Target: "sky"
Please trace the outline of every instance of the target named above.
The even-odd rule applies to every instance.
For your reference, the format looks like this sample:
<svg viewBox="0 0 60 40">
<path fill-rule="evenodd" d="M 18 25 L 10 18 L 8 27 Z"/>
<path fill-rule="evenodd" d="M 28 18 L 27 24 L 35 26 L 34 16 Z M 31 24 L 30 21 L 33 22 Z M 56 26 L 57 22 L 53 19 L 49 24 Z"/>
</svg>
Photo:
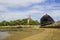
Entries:
<svg viewBox="0 0 60 40">
<path fill-rule="evenodd" d="M 52 17 L 55 21 L 60 20 L 60 0 L 0 0 L 0 21 L 7 20 L 7 21 L 21 19 L 26 18 L 30 15 L 32 19 L 37 20 L 39 21 L 43 15 L 47 14 L 46 13 Z"/>
</svg>

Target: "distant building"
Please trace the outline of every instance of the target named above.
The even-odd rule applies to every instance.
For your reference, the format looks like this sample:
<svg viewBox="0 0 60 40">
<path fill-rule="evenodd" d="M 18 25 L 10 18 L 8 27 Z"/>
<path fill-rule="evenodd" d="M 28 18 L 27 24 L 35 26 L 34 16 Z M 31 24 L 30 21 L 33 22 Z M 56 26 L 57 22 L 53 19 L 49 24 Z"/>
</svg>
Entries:
<svg viewBox="0 0 60 40">
<path fill-rule="evenodd" d="M 53 24 L 55 22 L 52 17 L 51 17 L 47 14 L 45 14 L 41 19 L 40 21 L 41 25 L 41 26 L 50 25 L 48 24 Z"/>
</svg>

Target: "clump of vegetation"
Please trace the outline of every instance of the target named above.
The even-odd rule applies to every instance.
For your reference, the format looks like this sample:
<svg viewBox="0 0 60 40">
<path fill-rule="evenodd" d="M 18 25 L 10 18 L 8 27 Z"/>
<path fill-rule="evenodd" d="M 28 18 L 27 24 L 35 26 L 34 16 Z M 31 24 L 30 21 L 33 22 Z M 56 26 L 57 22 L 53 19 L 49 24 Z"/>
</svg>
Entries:
<svg viewBox="0 0 60 40">
<path fill-rule="evenodd" d="M 3 20 L 5 21 L 0 22 L 0 26 L 12 26 L 19 25 L 39 25 L 39 22 L 35 20 L 32 20 L 32 18 L 29 22 L 29 24 L 27 22 L 28 19 L 27 18 L 20 20 L 20 19 L 12 21 L 8 21 L 10 22 Z"/>
</svg>

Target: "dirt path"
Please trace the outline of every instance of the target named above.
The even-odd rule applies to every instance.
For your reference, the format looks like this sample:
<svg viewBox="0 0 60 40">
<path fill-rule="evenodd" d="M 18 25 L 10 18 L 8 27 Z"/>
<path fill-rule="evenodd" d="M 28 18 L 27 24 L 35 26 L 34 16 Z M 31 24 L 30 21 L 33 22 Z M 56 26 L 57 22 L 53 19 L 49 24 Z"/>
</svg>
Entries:
<svg viewBox="0 0 60 40">
<path fill-rule="evenodd" d="M 60 38 L 60 35 L 58 35 L 60 32 L 56 32 L 59 30 L 57 29 L 45 29 L 45 31 L 41 33 L 35 35 L 22 39 L 23 40 L 60 40 L 59 36 Z"/>
</svg>

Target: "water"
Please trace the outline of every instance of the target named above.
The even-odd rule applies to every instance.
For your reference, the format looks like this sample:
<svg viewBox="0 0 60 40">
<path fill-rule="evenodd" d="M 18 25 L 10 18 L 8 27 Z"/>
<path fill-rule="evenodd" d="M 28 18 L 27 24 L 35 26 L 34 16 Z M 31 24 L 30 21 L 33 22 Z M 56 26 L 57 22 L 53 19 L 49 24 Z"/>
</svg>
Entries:
<svg viewBox="0 0 60 40">
<path fill-rule="evenodd" d="M 9 36 L 8 32 L 0 32 L 0 40 L 2 40 L 7 37 Z"/>
</svg>

